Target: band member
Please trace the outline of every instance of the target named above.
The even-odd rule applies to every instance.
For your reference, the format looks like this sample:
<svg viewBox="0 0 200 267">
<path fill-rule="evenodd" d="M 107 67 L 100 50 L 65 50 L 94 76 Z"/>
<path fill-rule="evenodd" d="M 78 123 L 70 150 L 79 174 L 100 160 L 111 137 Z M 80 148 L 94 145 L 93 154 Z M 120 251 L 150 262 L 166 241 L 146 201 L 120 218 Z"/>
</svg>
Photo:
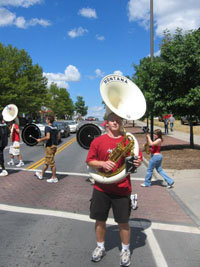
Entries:
<svg viewBox="0 0 200 267">
<path fill-rule="evenodd" d="M 43 141 L 46 141 L 45 154 L 45 162 L 41 174 L 40 172 L 36 172 L 35 174 L 38 179 L 42 180 L 44 176 L 45 171 L 49 168 L 47 167 L 50 166 L 52 171 L 52 178 L 46 180 L 47 182 L 52 183 L 57 183 L 58 181 L 57 177 L 56 176 L 55 155 L 57 148 L 58 139 L 58 135 L 57 128 L 55 127 L 53 127 L 54 117 L 52 116 L 47 116 L 46 119 L 46 123 L 48 124 L 45 128 L 45 136 L 39 139 L 37 139 L 38 144 L 39 143 Z"/>
<path fill-rule="evenodd" d="M 149 134 L 146 135 L 148 142 L 148 143 L 151 147 L 151 154 L 152 156 L 149 162 L 149 163 L 146 176 L 145 177 L 145 182 L 142 184 L 140 185 L 143 187 L 147 187 L 151 186 L 151 180 L 154 168 L 156 168 L 157 171 L 163 178 L 167 183 L 168 184 L 168 188 L 171 188 L 174 183 L 174 180 L 169 177 L 164 171 L 161 166 L 163 157 L 161 153 L 160 155 L 160 151 L 161 145 L 163 141 L 162 135 L 162 131 L 159 129 L 158 129 L 154 131 L 154 135 L 155 139 L 153 142 Z"/>
<path fill-rule="evenodd" d="M 0 163 L 2 170 L 0 174 L 0 176 L 7 176 L 8 174 L 7 170 L 5 169 L 4 162 L 4 148 L 7 146 L 8 142 L 8 138 L 10 135 L 10 131 L 6 123 L 4 122 L 3 117 L 4 116 L 0 115 Z"/>
<path fill-rule="evenodd" d="M 20 167 L 24 165 L 24 161 L 23 163 L 22 158 L 20 151 L 20 132 L 19 125 L 13 121 L 12 121 L 8 123 L 10 128 L 11 134 L 12 146 L 11 144 L 9 152 L 10 156 L 10 161 L 6 163 L 9 165 L 14 165 L 14 156 L 17 156 L 19 161 L 19 162 L 16 166 L 16 167 Z"/>
<path fill-rule="evenodd" d="M 92 254 L 92 261 L 96 262 L 100 261 L 105 254 L 105 249 L 104 245 L 106 230 L 106 223 L 111 206 L 113 211 L 115 221 L 118 223 L 121 241 L 120 266 L 129 266 L 131 262 L 130 259 L 131 258 L 129 246 L 130 242 L 130 228 L 128 223 L 131 210 L 131 204 L 130 197 L 132 189 L 130 179 L 130 175 L 128 175 L 118 182 L 111 184 L 106 184 L 95 182 L 93 192 L 90 209 L 90 218 L 96 220 L 95 227 L 97 246 Z M 116 163 L 113 162 L 108 159 L 109 155 L 116 146 L 122 141 L 123 137 L 121 133 L 122 119 L 113 113 L 109 113 L 107 120 L 107 125 L 106 133 L 94 139 L 91 144 L 86 161 L 88 165 L 93 168 L 99 169 L 104 172 L 114 171 L 124 163 L 124 159 L 123 159 Z M 142 162 L 142 155 L 140 151 L 138 159 L 133 161 L 134 167 L 139 167 Z"/>
</svg>

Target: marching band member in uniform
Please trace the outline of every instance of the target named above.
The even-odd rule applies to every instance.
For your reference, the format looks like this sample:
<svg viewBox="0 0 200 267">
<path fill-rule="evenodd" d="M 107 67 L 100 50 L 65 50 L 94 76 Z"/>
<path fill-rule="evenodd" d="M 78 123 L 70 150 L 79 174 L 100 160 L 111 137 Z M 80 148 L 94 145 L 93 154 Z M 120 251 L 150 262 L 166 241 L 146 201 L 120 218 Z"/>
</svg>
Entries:
<svg viewBox="0 0 200 267">
<path fill-rule="evenodd" d="M 106 230 L 106 222 L 110 208 L 112 207 L 115 221 L 118 223 L 120 234 L 122 249 L 120 255 L 120 266 L 129 266 L 131 262 L 130 259 L 131 258 L 129 246 L 130 242 L 130 228 L 128 223 L 131 210 L 131 204 L 130 197 L 132 189 L 131 186 L 130 175 L 128 175 L 118 182 L 110 184 L 106 184 L 95 182 L 90 207 L 90 218 L 96 220 L 95 227 L 97 246 L 92 254 L 92 261 L 96 262 L 100 261 L 105 254 L 105 249 L 104 245 Z M 109 155 L 123 139 L 123 135 L 121 133 L 122 119 L 113 113 L 109 113 L 107 120 L 107 129 L 106 133 L 94 139 L 91 143 L 86 162 L 90 167 L 102 170 L 104 172 L 114 171 L 118 168 L 122 166 L 124 159 L 121 159 L 117 164 L 107 159 Z M 142 155 L 140 150 L 138 159 L 133 161 L 134 167 L 139 167 L 142 162 Z"/>
<path fill-rule="evenodd" d="M 16 121 L 14 121 L 9 122 L 9 123 L 11 134 L 12 145 L 10 147 L 9 153 L 11 158 L 9 162 L 6 163 L 9 165 L 14 165 L 14 156 L 17 156 L 19 161 L 19 162 L 16 166 L 16 167 L 20 167 L 24 166 L 24 162 L 22 161 L 22 157 L 20 151 L 20 132 L 19 125 L 14 122 Z"/>
</svg>

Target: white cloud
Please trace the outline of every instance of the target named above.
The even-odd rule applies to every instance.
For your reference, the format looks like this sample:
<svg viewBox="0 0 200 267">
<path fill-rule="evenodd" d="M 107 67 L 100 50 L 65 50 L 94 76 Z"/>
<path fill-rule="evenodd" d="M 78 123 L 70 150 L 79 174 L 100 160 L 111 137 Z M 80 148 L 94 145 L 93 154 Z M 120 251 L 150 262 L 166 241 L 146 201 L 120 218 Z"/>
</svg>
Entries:
<svg viewBox="0 0 200 267">
<path fill-rule="evenodd" d="M 115 73 L 114 74 L 118 75 L 123 76 L 123 73 L 121 71 L 117 70 L 113 72 Z"/>
<path fill-rule="evenodd" d="M 32 26 L 34 26 L 38 24 L 44 27 L 50 26 L 51 24 L 51 22 L 47 20 L 35 18 L 32 19 L 27 22 L 27 27 Z"/>
<path fill-rule="evenodd" d="M 79 70 L 74 66 L 73 65 L 69 65 L 66 69 L 65 71 L 65 75 L 67 79 L 67 81 L 75 82 L 80 81 L 80 77 L 81 77 Z"/>
<path fill-rule="evenodd" d="M 105 37 L 103 36 L 101 36 L 97 34 L 96 37 L 96 39 L 100 41 L 104 41 L 105 39 Z"/>
<path fill-rule="evenodd" d="M 5 8 L 3 8 L 9 6 L 20 7 L 18 6 L 23 7 L 28 8 L 28 7 L 38 3 L 40 3 L 44 0 L 0 0 L 0 10 L 0 27 L 11 26 L 15 26 L 22 29 L 25 29 L 31 26 L 40 25 L 44 27 L 50 26 L 51 25 L 50 21 L 43 19 L 34 18 L 27 21 L 26 20 L 25 18 L 21 16 L 17 17 L 15 13 L 12 12 Z"/>
<path fill-rule="evenodd" d="M 49 87 L 51 83 L 53 83 L 57 84 L 58 87 L 69 88 L 69 86 L 68 82 L 77 82 L 79 81 L 81 76 L 79 71 L 75 66 L 71 65 L 70 65 L 65 69 L 64 73 L 45 73 L 44 71 L 43 75 L 48 79 L 48 85 Z"/>
<path fill-rule="evenodd" d="M 154 1 L 154 23 L 155 31 L 157 36 L 163 36 L 163 31 L 166 29 L 170 30 L 173 34 L 177 28 L 181 28 L 185 31 L 193 29 L 196 29 L 200 27 L 200 0 L 194 0 L 186 1 L 178 0 L 174 1 L 174 0 L 161 0 L 157 1 Z M 150 15 L 150 0 L 129 0 L 128 5 L 128 13 L 129 21 L 135 21 L 137 22 L 146 29 L 150 27 L 150 21 L 149 23 Z"/>
<path fill-rule="evenodd" d="M 16 15 L 13 13 L 4 8 L 0 8 L 0 27 L 3 27 L 8 25 L 12 25 L 14 22 L 16 18 Z"/>
<path fill-rule="evenodd" d="M 87 77 L 91 80 L 94 80 L 96 78 L 102 77 L 106 74 L 99 69 L 97 69 L 93 72 L 95 72 L 95 75 L 90 75 Z"/>
<path fill-rule="evenodd" d="M 23 7 L 27 7 L 26 8 L 33 5 L 43 2 L 43 0 L 0 0 L 0 6 L 14 6 L 19 7 L 19 6 Z"/>
<path fill-rule="evenodd" d="M 96 69 L 95 71 L 96 75 L 96 77 L 103 77 L 104 75 L 104 71 L 103 73 L 100 69 Z"/>
<path fill-rule="evenodd" d="M 24 17 L 17 17 L 14 23 L 12 24 L 14 24 L 19 28 L 24 28 L 24 30 L 27 26 L 26 25 L 26 19 L 25 21 Z"/>
<path fill-rule="evenodd" d="M 75 28 L 68 32 L 68 34 L 71 38 L 75 38 L 81 36 L 82 36 L 88 32 L 88 30 L 81 27 L 77 28 Z"/>
<path fill-rule="evenodd" d="M 39 19 L 35 18 L 28 21 L 25 20 L 24 17 L 17 17 L 13 23 L 15 25 L 19 28 L 25 29 L 31 26 L 40 25 L 44 27 L 46 27 L 52 24 L 48 21 L 43 19 Z"/>
<path fill-rule="evenodd" d="M 89 8 L 83 8 L 78 11 L 78 15 L 79 15 L 89 18 L 95 18 L 96 20 L 97 16 L 95 9 Z"/>
</svg>

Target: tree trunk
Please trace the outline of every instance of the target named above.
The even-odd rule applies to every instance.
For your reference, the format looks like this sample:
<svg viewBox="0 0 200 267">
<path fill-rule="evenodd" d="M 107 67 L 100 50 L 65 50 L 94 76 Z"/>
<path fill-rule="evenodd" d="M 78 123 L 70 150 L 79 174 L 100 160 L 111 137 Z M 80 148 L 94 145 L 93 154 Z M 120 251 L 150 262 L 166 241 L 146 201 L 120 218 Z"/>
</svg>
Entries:
<svg viewBox="0 0 200 267">
<path fill-rule="evenodd" d="M 193 148 L 194 148 L 194 141 L 193 130 L 193 126 L 192 117 L 190 120 L 190 147 Z"/>
<path fill-rule="evenodd" d="M 154 129 L 153 131 L 154 125 L 154 120 L 153 111 L 151 111 L 151 138 L 153 141 L 153 133 Z"/>
</svg>

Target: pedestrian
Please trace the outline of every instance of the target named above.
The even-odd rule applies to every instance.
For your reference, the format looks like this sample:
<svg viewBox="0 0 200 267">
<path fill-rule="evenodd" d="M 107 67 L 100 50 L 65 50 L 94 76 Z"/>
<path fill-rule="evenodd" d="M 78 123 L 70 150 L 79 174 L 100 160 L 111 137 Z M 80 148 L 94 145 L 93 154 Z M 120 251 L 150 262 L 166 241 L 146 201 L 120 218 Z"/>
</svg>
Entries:
<svg viewBox="0 0 200 267">
<path fill-rule="evenodd" d="M 55 154 L 57 150 L 58 138 L 58 132 L 57 128 L 53 126 L 54 118 L 53 116 L 47 116 L 46 119 L 47 126 L 45 126 L 45 136 L 41 138 L 37 139 L 38 144 L 39 143 L 45 141 L 46 141 L 45 150 L 45 160 L 43 168 L 41 174 L 40 172 L 36 172 L 35 174 L 38 179 L 42 180 L 44 177 L 45 172 L 48 168 L 50 165 L 52 172 L 52 176 L 51 178 L 46 180 L 47 182 L 52 183 L 57 183 L 58 181 L 57 177 L 56 176 Z"/>
<path fill-rule="evenodd" d="M 173 131 L 174 123 L 175 119 L 172 114 L 170 118 L 169 117 L 170 126 L 170 130 Z"/>
<path fill-rule="evenodd" d="M 4 122 L 3 117 L 4 116 L 0 115 L 0 163 L 2 170 L 0 174 L 0 176 L 7 176 L 8 174 L 7 170 L 5 169 L 4 160 L 4 150 L 8 143 L 8 138 L 10 135 L 10 131 L 6 123 Z"/>
<path fill-rule="evenodd" d="M 19 161 L 16 167 L 20 167 L 24 166 L 24 161 L 23 163 L 22 158 L 20 150 L 20 132 L 19 125 L 14 121 L 12 121 L 8 123 L 10 128 L 10 135 L 12 143 L 9 150 L 10 157 L 10 161 L 6 163 L 9 165 L 14 165 L 14 158 L 16 155 Z"/>
<path fill-rule="evenodd" d="M 156 168 L 157 172 L 161 175 L 166 182 L 167 182 L 168 188 L 171 188 L 174 183 L 174 180 L 167 175 L 164 171 L 161 166 L 163 158 L 162 154 L 160 154 L 160 151 L 161 145 L 163 141 L 162 135 L 162 131 L 160 129 L 156 129 L 154 132 L 154 136 L 155 140 L 153 142 L 149 134 L 146 135 L 147 137 L 148 142 L 151 147 L 151 159 L 150 159 L 148 167 L 146 176 L 145 177 L 145 182 L 142 184 L 140 185 L 143 187 L 147 187 L 151 186 L 151 181 L 154 168 Z"/>
<path fill-rule="evenodd" d="M 168 134 L 168 129 L 169 119 L 168 118 L 164 118 L 164 123 L 165 135 Z"/>
<path fill-rule="evenodd" d="M 120 266 L 129 266 L 131 257 L 129 248 L 130 244 L 130 228 L 128 223 L 131 210 L 131 204 L 130 197 L 132 189 L 130 179 L 130 175 L 128 175 L 118 182 L 110 184 L 103 184 L 95 181 L 93 188 L 93 193 L 90 208 L 90 218 L 96 220 L 95 227 L 97 246 L 93 252 L 91 260 L 95 262 L 100 261 L 105 254 L 105 246 L 104 246 L 106 230 L 106 223 L 111 206 L 113 211 L 115 221 L 118 223 L 121 241 Z M 109 113 L 107 120 L 107 125 L 106 133 L 94 139 L 91 143 L 86 162 L 91 168 L 99 169 L 104 172 L 114 171 L 124 163 L 124 159 L 120 160 L 120 162 L 115 163 L 109 160 L 109 155 L 116 147 L 120 143 L 124 137 L 121 132 L 122 119 L 113 113 Z M 135 167 L 139 167 L 142 162 L 142 155 L 140 151 L 138 159 L 134 160 L 133 163 Z"/>
</svg>

